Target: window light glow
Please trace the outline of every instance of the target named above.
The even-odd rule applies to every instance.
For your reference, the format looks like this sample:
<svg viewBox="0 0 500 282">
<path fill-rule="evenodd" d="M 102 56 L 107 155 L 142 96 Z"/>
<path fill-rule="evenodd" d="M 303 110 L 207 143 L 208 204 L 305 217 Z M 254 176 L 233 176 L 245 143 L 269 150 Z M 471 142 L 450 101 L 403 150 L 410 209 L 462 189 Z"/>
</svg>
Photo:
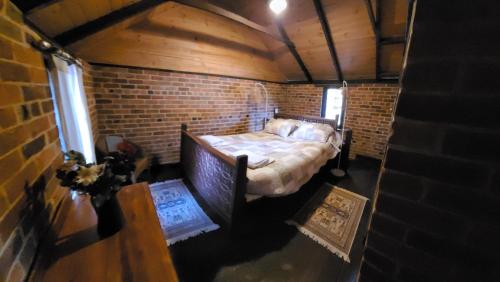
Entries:
<svg viewBox="0 0 500 282">
<path fill-rule="evenodd" d="M 327 90 L 326 104 L 325 113 L 325 118 L 329 119 L 333 119 L 338 118 L 338 124 L 340 125 L 342 119 L 343 101 L 342 89 L 336 89 L 332 88 Z"/>
<path fill-rule="evenodd" d="M 278 15 L 284 11 L 287 7 L 287 1 L 285 0 L 272 0 L 269 2 L 269 6 L 270 8 L 274 13 Z"/>
<path fill-rule="evenodd" d="M 89 162 L 95 162 L 92 143 L 91 140 L 91 134 L 89 130 L 90 126 L 87 120 L 85 115 L 86 111 L 82 97 L 82 93 L 80 92 L 80 88 L 78 82 L 78 76 L 76 72 L 76 66 L 75 71 L 73 75 L 73 91 L 72 93 L 74 97 L 75 101 L 75 112 L 81 136 L 81 140 L 83 147 L 83 153 L 88 163 Z"/>
</svg>

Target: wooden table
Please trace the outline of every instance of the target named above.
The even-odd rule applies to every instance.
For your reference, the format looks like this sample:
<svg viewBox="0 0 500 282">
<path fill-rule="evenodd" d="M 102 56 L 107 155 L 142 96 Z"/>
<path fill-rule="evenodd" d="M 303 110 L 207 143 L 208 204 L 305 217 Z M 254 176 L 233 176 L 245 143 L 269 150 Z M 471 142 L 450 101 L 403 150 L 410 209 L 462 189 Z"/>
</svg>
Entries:
<svg viewBox="0 0 500 282">
<path fill-rule="evenodd" d="M 99 241 L 96 228 L 96 217 L 88 197 L 80 196 L 73 200 L 69 196 L 64 199 L 61 208 L 47 237 L 29 280 L 34 281 L 154 281 L 178 281 L 177 276 L 156 213 L 150 192 L 146 183 L 140 183 L 125 187 L 117 194 L 126 222 L 122 230 L 110 237 Z"/>
</svg>

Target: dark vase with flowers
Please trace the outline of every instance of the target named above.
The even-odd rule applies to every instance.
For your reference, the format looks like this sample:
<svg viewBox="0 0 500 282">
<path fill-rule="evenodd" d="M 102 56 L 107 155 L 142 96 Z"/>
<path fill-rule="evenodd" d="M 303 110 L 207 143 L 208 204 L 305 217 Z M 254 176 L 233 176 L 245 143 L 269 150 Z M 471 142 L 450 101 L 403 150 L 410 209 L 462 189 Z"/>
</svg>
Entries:
<svg viewBox="0 0 500 282">
<path fill-rule="evenodd" d="M 112 153 L 106 157 L 104 163 L 100 164 L 86 164 L 84 156 L 80 153 L 75 151 L 71 151 L 65 154 L 66 160 L 57 172 L 57 177 L 61 180 L 60 184 L 80 194 L 85 194 L 90 195 L 90 200 L 97 217 L 97 233 L 101 239 L 111 236 L 121 230 L 125 223 L 122 211 L 116 195 L 123 185 L 130 181 L 130 176 L 135 167 L 132 161 L 124 154 L 118 152 Z"/>
<path fill-rule="evenodd" d="M 122 211 L 119 203 L 117 199 L 116 194 L 112 194 L 110 198 L 102 203 L 98 203 L 95 198 L 91 198 L 91 202 L 97 216 L 97 231 L 100 238 L 105 238 L 110 236 L 121 230 L 124 224 L 124 219 Z"/>
</svg>

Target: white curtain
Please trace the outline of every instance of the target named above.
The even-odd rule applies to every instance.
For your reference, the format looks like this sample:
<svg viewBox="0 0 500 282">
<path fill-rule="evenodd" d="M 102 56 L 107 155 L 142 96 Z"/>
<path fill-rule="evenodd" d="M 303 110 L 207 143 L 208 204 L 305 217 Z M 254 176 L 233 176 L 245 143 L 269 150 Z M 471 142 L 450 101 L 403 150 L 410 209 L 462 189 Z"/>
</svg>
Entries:
<svg viewBox="0 0 500 282">
<path fill-rule="evenodd" d="M 58 120 L 59 131 L 61 138 L 61 144 L 64 151 L 74 150 L 83 153 L 88 163 L 96 161 L 91 124 L 86 96 L 84 91 L 82 69 L 75 64 L 71 64 L 53 55 L 52 59 L 55 67 L 51 71 L 51 84 L 52 92 L 55 96 L 56 119 Z"/>
</svg>

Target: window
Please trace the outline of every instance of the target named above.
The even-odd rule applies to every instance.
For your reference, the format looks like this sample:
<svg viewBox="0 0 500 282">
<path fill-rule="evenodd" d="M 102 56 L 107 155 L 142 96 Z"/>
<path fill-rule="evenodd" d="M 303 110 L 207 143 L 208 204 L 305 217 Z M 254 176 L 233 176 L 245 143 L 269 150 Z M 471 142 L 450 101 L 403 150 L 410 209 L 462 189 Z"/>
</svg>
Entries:
<svg viewBox="0 0 500 282">
<path fill-rule="evenodd" d="M 88 163 L 96 161 L 91 126 L 83 84 L 83 78 L 81 68 L 74 64 L 69 64 L 65 61 L 53 56 L 53 67 L 50 72 L 50 85 L 55 104 L 55 113 L 62 147 L 63 151 L 75 150 L 83 153 Z"/>
<path fill-rule="evenodd" d="M 323 95 L 321 115 L 325 118 L 332 119 L 338 118 L 338 125 L 340 126 L 342 122 L 342 117 L 344 102 L 344 100 L 342 88 L 325 88 Z"/>
</svg>

